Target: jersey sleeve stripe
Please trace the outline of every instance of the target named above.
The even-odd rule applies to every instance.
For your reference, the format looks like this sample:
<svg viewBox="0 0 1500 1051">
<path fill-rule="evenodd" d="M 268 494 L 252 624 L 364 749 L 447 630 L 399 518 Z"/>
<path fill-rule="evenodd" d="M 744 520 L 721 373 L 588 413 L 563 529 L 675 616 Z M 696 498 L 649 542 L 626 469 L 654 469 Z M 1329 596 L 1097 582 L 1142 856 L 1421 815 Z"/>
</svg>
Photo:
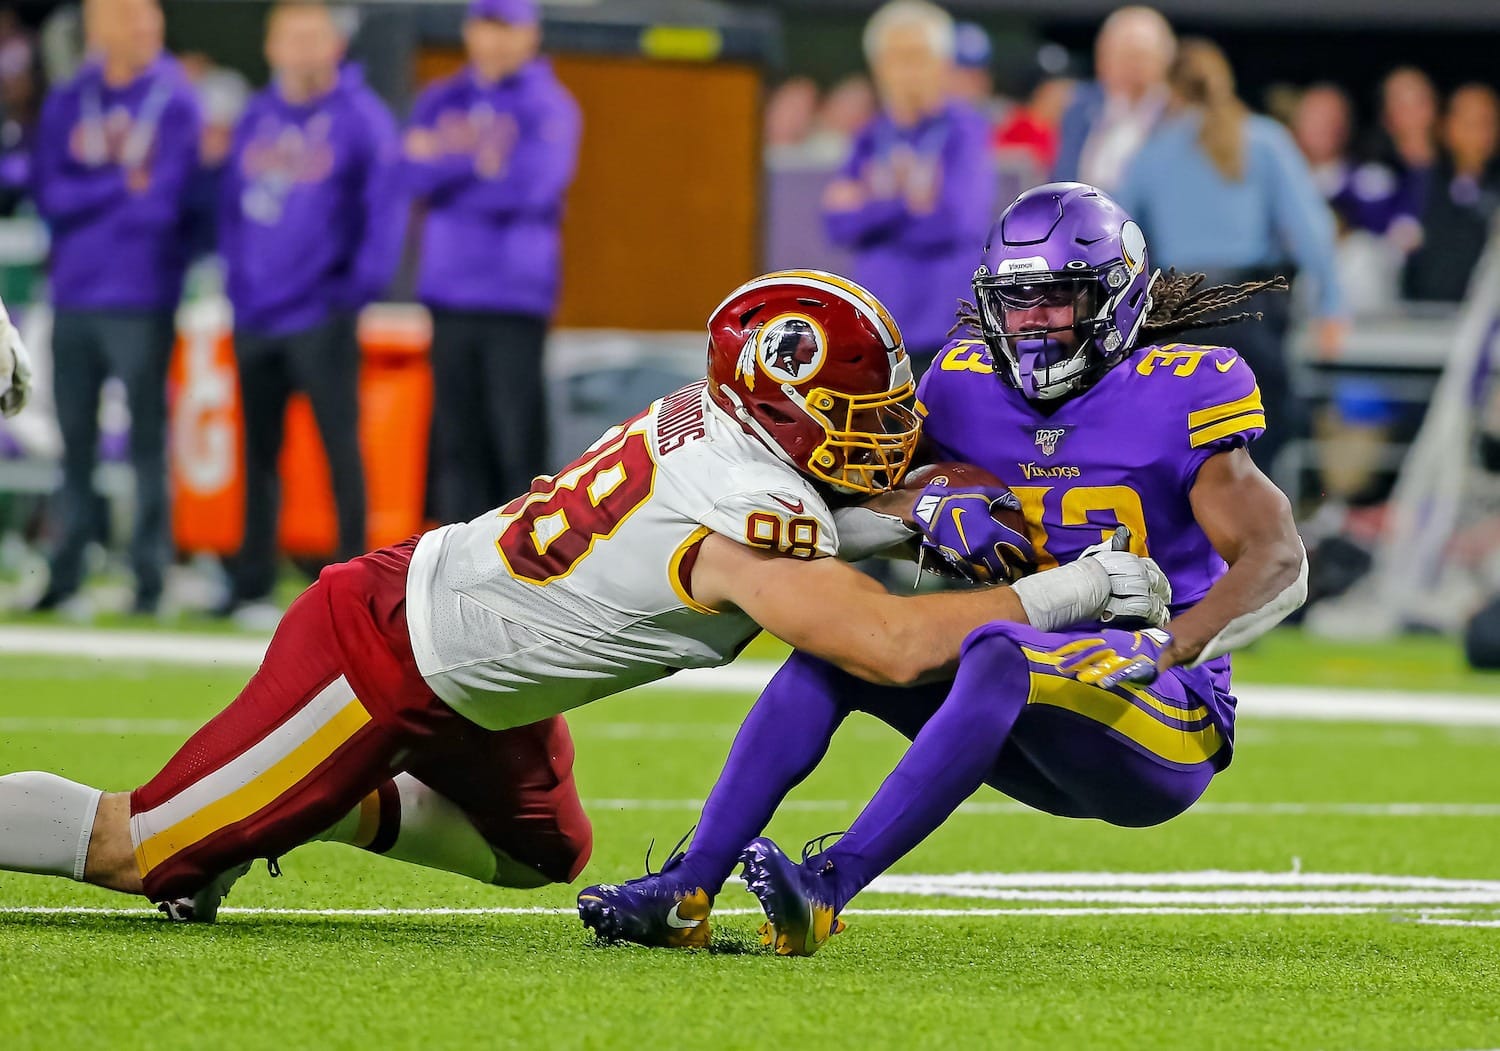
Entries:
<svg viewBox="0 0 1500 1051">
<path fill-rule="evenodd" d="M 705 526 L 701 526 L 692 532 L 686 540 L 678 546 L 671 559 L 668 574 L 669 580 L 674 591 L 685 607 L 699 613 L 707 615 L 717 615 L 718 611 L 699 603 L 694 599 L 689 590 L 691 571 L 699 546 L 713 530 Z"/>
<path fill-rule="evenodd" d="M 1252 411 L 1263 411 L 1260 392 L 1257 385 L 1248 395 L 1232 401 L 1190 412 L 1188 416 L 1188 429 L 1192 430 L 1217 421 Z"/>
<path fill-rule="evenodd" d="M 1192 448 L 1198 448 L 1235 433 L 1256 429 L 1264 430 L 1266 426 L 1265 413 L 1257 411 L 1234 417 L 1196 431 L 1190 435 L 1190 444 Z"/>
</svg>

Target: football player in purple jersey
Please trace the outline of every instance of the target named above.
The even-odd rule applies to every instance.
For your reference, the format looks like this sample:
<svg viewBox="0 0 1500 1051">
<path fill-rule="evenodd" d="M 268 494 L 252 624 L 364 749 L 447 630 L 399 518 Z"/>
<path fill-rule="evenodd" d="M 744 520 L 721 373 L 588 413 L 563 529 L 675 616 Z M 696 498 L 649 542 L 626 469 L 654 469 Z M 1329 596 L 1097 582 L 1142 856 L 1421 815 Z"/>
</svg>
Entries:
<svg viewBox="0 0 1500 1051">
<path fill-rule="evenodd" d="M 1306 561 L 1286 497 L 1253 465 L 1246 448 L 1266 426 L 1255 377 L 1233 348 L 1170 342 L 1181 331 L 1244 319 L 1223 312 L 1281 280 L 1198 290 L 1201 276 L 1154 272 L 1139 225 L 1105 194 L 1082 183 L 1054 183 L 1028 190 L 993 226 L 960 323 L 974 334 L 948 344 L 918 390 L 930 460 L 967 461 L 992 471 L 1020 498 L 1037 567 L 1066 563 L 1111 538 L 1157 560 L 1172 585 L 1172 619 L 1164 631 L 1115 623 L 1070 628 L 1040 613 L 1025 624 L 990 623 L 967 637 L 954 680 L 906 689 L 874 687 L 803 653 L 789 657 L 750 712 L 704 809 L 691 848 L 641 880 L 586 888 L 578 898 L 583 922 L 604 937 L 667 946 L 705 946 L 713 897 L 738 860 L 768 917 L 761 934 L 782 955 L 810 955 L 843 926 L 837 916 L 853 896 L 925 838 L 983 783 L 1044 812 L 1137 828 L 1164 822 L 1191 807 L 1232 755 L 1234 709 L 1228 652 L 1268 631 L 1305 598 Z M 848 831 L 831 846 L 811 845 L 796 863 L 761 833 L 777 805 L 820 761 L 837 726 L 852 710 L 871 713 L 910 737 L 913 744 Z M 981 577 L 1006 579 L 983 515 L 951 515 L 916 515 L 929 551 L 974 561 Z"/>
</svg>

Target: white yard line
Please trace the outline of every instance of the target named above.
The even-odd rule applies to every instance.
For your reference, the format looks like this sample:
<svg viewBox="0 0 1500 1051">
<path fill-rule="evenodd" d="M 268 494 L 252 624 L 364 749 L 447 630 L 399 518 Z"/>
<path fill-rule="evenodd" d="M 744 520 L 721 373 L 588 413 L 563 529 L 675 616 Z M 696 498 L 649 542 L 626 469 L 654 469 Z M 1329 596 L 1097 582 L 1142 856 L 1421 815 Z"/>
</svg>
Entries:
<svg viewBox="0 0 1500 1051">
<path fill-rule="evenodd" d="M 1241 712 L 1253 717 L 1342 722 L 1363 722 L 1465 726 L 1500 726 L 1500 700 L 1461 694 L 1368 690 L 1328 687 L 1302 687 L 1245 683 L 1237 686 Z M 0 626 L 0 654 L 65 657 L 71 660 L 122 660 L 196 666 L 254 667 L 261 661 L 268 640 L 229 636 L 24 626 Z M 723 668 L 684 671 L 643 688 L 649 690 L 750 693 L 762 689 L 778 665 L 765 661 L 740 661 Z"/>
<path fill-rule="evenodd" d="M 869 893 L 920 898 L 979 898 L 1010 902 L 1012 907 L 890 907 L 847 910 L 849 915 L 946 918 L 959 917 L 1158 915 L 1361 915 L 1391 913 L 1491 922 L 1500 903 L 1500 880 L 1472 880 L 1359 873 L 1203 871 L 1146 873 L 1058 872 L 922 874 L 888 874 L 874 881 Z M 534 907 L 454 908 L 230 908 L 223 910 L 227 915 L 313 917 L 573 915 L 572 908 Z M 0 907 L 0 915 L 150 915 L 151 909 L 38 906 Z M 717 909 L 721 915 L 758 915 L 756 908 Z"/>
<path fill-rule="evenodd" d="M 1391 914 L 1390 908 L 1360 907 L 1320 907 L 1298 908 L 1214 907 L 1198 908 L 1162 907 L 1090 908 L 850 908 L 840 914 L 849 917 L 954 918 L 1000 918 L 1023 917 L 1233 915 L 1258 916 L 1337 916 Z M 335 918 L 539 916 L 577 917 L 576 908 L 515 907 L 472 908 L 276 908 L 226 907 L 219 909 L 219 916 Z M 109 916 L 113 917 L 160 916 L 158 910 L 146 908 L 117 908 L 46 906 L 0 906 L 0 916 Z M 761 916 L 761 910 L 754 908 L 714 908 L 713 916 Z M 1424 909 L 1418 923 L 1443 924 L 1437 915 L 1462 911 L 1455 909 Z M 1474 921 L 1455 918 L 1445 921 L 1448 926 L 1500 926 L 1500 921 Z"/>
</svg>

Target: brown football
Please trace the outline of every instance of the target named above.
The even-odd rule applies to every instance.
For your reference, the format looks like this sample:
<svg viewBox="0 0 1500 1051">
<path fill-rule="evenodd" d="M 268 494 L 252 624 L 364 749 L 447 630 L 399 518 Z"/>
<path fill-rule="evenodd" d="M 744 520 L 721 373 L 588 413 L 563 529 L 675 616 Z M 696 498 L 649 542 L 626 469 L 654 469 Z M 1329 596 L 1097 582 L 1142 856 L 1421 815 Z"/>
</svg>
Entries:
<svg viewBox="0 0 1500 1051">
<path fill-rule="evenodd" d="M 931 483 L 940 481 L 952 487 L 985 486 L 1012 492 L 998 477 L 981 467 L 966 462 L 940 462 L 915 468 L 906 475 L 899 489 L 905 491 L 919 491 Z M 995 506 L 990 513 L 997 521 L 1025 536 L 1029 535 L 1025 519 L 1017 503 L 1016 507 Z M 1026 563 L 1017 566 L 1016 577 L 1025 576 L 1035 571 L 1035 565 Z"/>
</svg>

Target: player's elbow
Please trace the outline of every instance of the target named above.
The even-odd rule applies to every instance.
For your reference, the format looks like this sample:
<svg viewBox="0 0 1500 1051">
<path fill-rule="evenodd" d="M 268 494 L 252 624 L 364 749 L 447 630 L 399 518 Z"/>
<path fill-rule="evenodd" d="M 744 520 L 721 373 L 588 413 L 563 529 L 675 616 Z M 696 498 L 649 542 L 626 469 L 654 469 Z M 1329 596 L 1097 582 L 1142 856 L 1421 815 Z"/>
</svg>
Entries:
<svg viewBox="0 0 1500 1051">
<path fill-rule="evenodd" d="M 1267 553 L 1267 573 L 1272 579 L 1277 590 L 1295 598 L 1294 608 L 1299 607 L 1306 600 L 1308 568 L 1305 549 L 1299 537 L 1294 534 L 1288 538 L 1283 538 L 1270 547 Z"/>
</svg>

